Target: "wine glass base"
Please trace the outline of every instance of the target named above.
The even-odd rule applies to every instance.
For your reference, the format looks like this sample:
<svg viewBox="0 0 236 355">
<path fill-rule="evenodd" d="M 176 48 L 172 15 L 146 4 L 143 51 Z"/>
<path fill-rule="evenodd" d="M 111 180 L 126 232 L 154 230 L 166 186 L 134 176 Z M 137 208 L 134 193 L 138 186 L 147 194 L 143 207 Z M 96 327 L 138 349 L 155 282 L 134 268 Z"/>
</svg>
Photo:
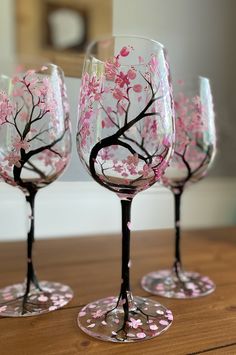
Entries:
<svg viewBox="0 0 236 355">
<path fill-rule="evenodd" d="M 129 310 L 128 322 L 124 322 L 124 311 L 121 303 L 117 304 L 119 298 L 115 297 L 108 297 L 89 304 L 82 308 L 78 315 L 78 325 L 84 332 L 93 337 L 101 340 L 115 342 L 136 342 L 150 339 L 159 335 L 163 332 L 168 329 L 172 322 L 173 318 L 172 312 L 157 302 L 147 298 L 135 297 Z"/>
<path fill-rule="evenodd" d="M 203 276 L 195 272 L 187 272 L 181 271 L 179 279 L 174 272 L 170 270 L 161 270 L 156 272 L 152 272 L 144 276 L 141 281 L 141 285 L 143 289 L 152 294 L 168 298 L 187 299 L 196 298 L 207 295 L 211 293 L 215 290 L 215 284 L 207 276 Z"/>
<path fill-rule="evenodd" d="M 43 281 L 39 282 L 40 290 L 33 286 L 31 287 L 30 292 L 24 301 L 25 283 L 20 284 L 16 284 L 0 289 L 0 316 L 5 317 L 23 317 L 39 315 L 45 313 L 53 311 L 66 305 L 72 299 L 73 295 L 73 290 L 68 286 L 60 283 L 54 282 Z"/>
</svg>

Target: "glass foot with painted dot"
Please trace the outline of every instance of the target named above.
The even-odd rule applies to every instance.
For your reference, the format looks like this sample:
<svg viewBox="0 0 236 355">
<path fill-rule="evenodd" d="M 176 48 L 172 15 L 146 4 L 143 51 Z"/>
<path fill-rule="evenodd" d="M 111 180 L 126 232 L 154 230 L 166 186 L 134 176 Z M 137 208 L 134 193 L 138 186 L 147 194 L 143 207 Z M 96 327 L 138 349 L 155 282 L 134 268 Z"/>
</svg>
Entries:
<svg viewBox="0 0 236 355">
<path fill-rule="evenodd" d="M 168 298 L 187 299 L 196 298 L 207 295 L 211 293 L 215 290 L 215 285 L 209 277 L 200 275 L 199 273 L 193 272 L 189 272 L 181 271 L 178 278 L 174 271 L 168 270 L 161 270 L 156 272 L 152 272 L 144 276 L 141 281 L 141 285 L 143 289 L 152 294 Z"/>
<path fill-rule="evenodd" d="M 34 286 L 31 287 L 30 292 L 24 301 L 25 283 L 20 284 L 16 284 L 0 289 L 0 316 L 7 317 L 23 317 L 39 315 L 45 313 L 53 311 L 66 305 L 72 299 L 73 295 L 73 291 L 69 286 L 59 283 L 55 282 L 41 281 L 39 283 L 40 289 L 38 289 Z"/>
<path fill-rule="evenodd" d="M 128 319 L 125 321 L 124 307 L 122 301 L 118 302 L 118 297 L 108 297 L 89 304 L 82 308 L 78 315 L 78 326 L 86 333 L 91 336 L 105 341 L 118 342 L 136 342 L 150 339 L 159 335 L 168 329 L 172 323 L 173 317 L 172 312 L 159 303 L 148 298 L 134 297 L 129 305 Z"/>
</svg>

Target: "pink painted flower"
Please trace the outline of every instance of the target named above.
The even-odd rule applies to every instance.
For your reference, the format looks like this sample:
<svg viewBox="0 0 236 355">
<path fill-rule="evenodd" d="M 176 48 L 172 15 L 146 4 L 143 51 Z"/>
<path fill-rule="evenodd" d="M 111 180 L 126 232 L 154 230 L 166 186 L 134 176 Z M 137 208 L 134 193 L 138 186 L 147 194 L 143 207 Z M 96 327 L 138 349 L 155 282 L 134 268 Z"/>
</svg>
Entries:
<svg viewBox="0 0 236 355">
<path fill-rule="evenodd" d="M 138 154 L 133 154 L 135 155 L 131 155 L 127 157 L 127 164 L 130 164 L 128 165 L 132 164 L 136 166 L 138 165 L 139 161 L 139 159 Z"/>
<path fill-rule="evenodd" d="M 21 112 L 19 115 L 20 120 L 23 121 L 28 121 L 29 116 L 27 112 Z"/>
<path fill-rule="evenodd" d="M 136 334 L 139 339 L 142 339 L 146 337 L 146 334 L 144 332 L 140 332 Z"/>
<path fill-rule="evenodd" d="M 103 161 L 110 160 L 108 159 L 112 158 L 113 154 L 110 153 L 110 151 L 109 147 L 108 148 L 104 148 L 99 152 L 99 156 Z"/>
<path fill-rule="evenodd" d="M 125 172 L 124 171 L 121 175 L 124 177 L 128 177 L 129 175 Z"/>
<path fill-rule="evenodd" d="M 127 75 L 130 80 L 134 80 L 136 77 L 136 71 L 133 69 L 129 69 Z"/>
<path fill-rule="evenodd" d="M 30 146 L 30 144 L 25 140 L 21 140 L 23 139 L 16 138 L 13 143 L 13 146 L 18 153 L 21 149 L 22 149 L 26 151 L 29 150 Z"/>
<path fill-rule="evenodd" d="M 130 52 L 130 50 L 125 46 L 121 49 L 120 54 L 123 58 L 124 57 L 128 56 Z"/>
<path fill-rule="evenodd" d="M 150 67 L 150 70 L 154 73 L 156 71 L 158 64 L 157 57 L 154 55 L 153 54 L 149 63 Z"/>
<path fill-rule="evenodd" d="M 142 325 L 142 323 L 140 319 L 137 319 L 137 320 L 131 317 L 129 323 L 128 321 L 128 326 L 131 328 L 137 329 L 138 327 Z"/>
<path fill-rule="evenodd" d="M 138 57 L 139 64 L 145 63 L 144 62 L 144 58 L 141 56 Z"/>
<path fill-rule="evenodd" d="M 105 75 L 108 80 L 114 80 L 117 73 L 117 70 L 120 66 L 119 61 L 117 57 L 113 57 L 113 58 L 106 61 L 104 67 L 105 65 Z"/>
<path fill-rule="evenodd" d="M 120 89 L 116 88 L 113 92 L 113 97 L 117 99 L 118 101 L 122 100 L 124 96 L 122 91 Z"/>
<path fill-rule="evenodd" d="M 49 307 L 49 311 L 53 311 L 57 309 L 57 306 L 54 305 Z"/>
<path fill-rule="evenodd" d="M 158 326 L 155 324 L 151 324 L 149 327 L 150 329 L 154 331 L 158 329 Z"/>
<path fill-rule="evenodd" d="M 170 147 L 170 142 L 168 137 L 166 135 L 163 139 L 162 143 L 164 143 L 162 144 L 168 147 Z"/>
<path fill-rule="evenodd" d="M 119 87 L 122 88 L 126 85 L 128 86 L 130 83 L 130 81 L 127 74 L 124 74 L 122 71 L 116 76 L 115 83 L 118 84 Z"/>
<path fill-rule="evenodd" d="M 4 312 L 7 308 L 7 306 L 5 305 L 3 306 L 1 306 L 0 309 L 0 313 Z"/>
<path fill-rule="evenodd" d="M 48 67 L 44 65 L 44 66 L 41 67 L 41 71 L 45 71 L 48 70 Z"/>
<path fill-rule="evenodd" d="M 93 323 L 89 325 L 88 324 L 87 328 L 94 328 L 96 324 L 94 323 Z"/>
<path fill-rule="evenodd" d="M 47 149 L 43 151 L 40 155 L 38 159 L 43 161 L 43 162 L 45 166 L 49 166 L 53 165 L 53 159 L 55 155 L 54 153 Z"/>
<path fill-rule="evenodd" d="M 165 320 L 160 320 L 159 323 L 160 324 L 164 326 L 170 325 L 169 324 L 169 322 Z"/>
<path fill-rule="evenodd" d="M 134 92 L 139 93 L 142 91 L 142 85 L 140 84 L 135 84 L 133 87 Z"/>
<path fill-rule="evenodd" d="M 13 105 L 12 105 L 8 96 L 4 91 L 0 91 L 0 124 L 3 124 L 13 112 Z"/>
<path fill-rule="evenodd" d="M 22 97 L 24 95 L 25 91 L 26 90 L 22 87 L 15 87 L 12 94 L 14 97 Z"/>
<path fill-rule="evenodd" d="M 109 128 L 114 127 L 114 123 L 112 121 L 109 117 L 107 117 L 103 119 L 102 122 L 102 128 Z"/>
<path fill-rule="evenodd" d="M 56 172 L 60 172 L 64 169 L 66 165 L 66 161 L 63 159 L 58 160 L 55 164 Z"/>
<path fill-rule="evenodd" d="M 144 176 L 142 177 L 146 177 L 151 173 L 153 173 L 153 171 L 151 167 L 147 164 L 144 164 L 143 167 L 144 168 L 140 171 L 138 172 Z"/>
<path fill-rule="evenodd" d="M 86 312 L 84 311 L 80 311 L 79 313 L 79 317 L 82 317 L 86 315 Z"/>
<path fill-rule="evenodd" d="M 106 313 L 100 309 L 92 313 L 92 317 L 95 318 L 100 318 Z"/>
<path fill-rule="evenodd" d="M 99 91 L 98 90 L 100 84 L 99 79 L 97 79 L 96 75 L 93 75 L 91 79 L 88 84 L 88 95 L 95 94 Z"/>
<path fill-rule="evenodd" d="M 129 165 L 127 168 L 130 174 L 132 175 L 136 175 L 138 173 L 136 167 L 133 165 Z"/>
<path fill-rule="evenodd" d="M 123 105 L 122 106 L 119 102 L 117 105 L 117 110 L 118 114 L 122 116 L 126 111 L 126 110 Z"/>
<path fill-rule="evenodd" d="M 173 314 L 169 313 L 166 315 L 166 318 L 171 321 L 173 321 Z"/>
<path fill-rule="evenodd" d="M 21 81 L 20 77 L 18 76 L 14 76 L 12 79 L 12 84 L 14 85 Z"/>
<path fill-rule="evenodd" d="M 8 162 L 8 166 L 11 167 L 14 165 L 18 167 L 21 167 L 20 161 L 20 157 L 18 153 L 14 152 L 9 153 L 6 157 L 5 155 L 4 161 L 7 161 Z"/>
<path fill-rule="evenodd" d="M 119 165 L 114 165 L 114 171 L 119 172 L 117 173 L 121 173 L 123 170 L 123 165 L 121 165 L 117 164 Z"/>
<path fill-rule="evenodd" d="M 38 301 L 43 302 L 47 302 L 48 301 L 48 297 L 44 295 L 40 295 L 38 298 Z"/>
</svg>

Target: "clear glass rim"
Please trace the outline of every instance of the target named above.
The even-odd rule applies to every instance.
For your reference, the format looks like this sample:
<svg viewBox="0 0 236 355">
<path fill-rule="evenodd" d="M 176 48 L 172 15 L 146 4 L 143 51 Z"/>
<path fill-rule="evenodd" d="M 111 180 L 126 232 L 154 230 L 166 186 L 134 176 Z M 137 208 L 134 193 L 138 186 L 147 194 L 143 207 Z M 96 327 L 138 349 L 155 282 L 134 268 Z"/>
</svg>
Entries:
<svg viewBox="0 0 236 355">
<path fill-rule="evenodd" d="M 9 80 L 11 80 L 15 75 L 20 74 L 26 73 L 27 71 L 32 70 L 36 70 L 36 74 L 37 72 L 41 72 L 43 70 L 40 68 L 44 67 L 44 66 L 49 68 L 49 71 L 51 68 L 51 72 L 54 69 L 59 72 L 63 75 L 64 75 L 64 73 L 63 69 L 59 66 L 53 63 L 49 62 L 45 63 L 42 63 L 41 67 L 36 69 L 32 67 L 25 70 L 20 71 L 16 74 L 17 73 L 11 75 L 7 75 L 3 73 L 0 72 L 0 79 Z"/>
<path fill-rule="evenodd" d="M 161 50 L 166 51 L 166 49 L 164 45 L 160 42 L 148 37 L 144 36 L 135 35 L 121 34 L 115 35 L 117 34 L 115 34 L 108 36 L 104 36 L 98 37 L 88 44 L 86 51 L 86 57 L 87 57 L 91 55 L 91 49 L 98 43 L 103 41 L 107 41 L 116 38 L 128 38 L 145 40 L 146 41 L 154 44 L 158 46 Z"/>
</svg>

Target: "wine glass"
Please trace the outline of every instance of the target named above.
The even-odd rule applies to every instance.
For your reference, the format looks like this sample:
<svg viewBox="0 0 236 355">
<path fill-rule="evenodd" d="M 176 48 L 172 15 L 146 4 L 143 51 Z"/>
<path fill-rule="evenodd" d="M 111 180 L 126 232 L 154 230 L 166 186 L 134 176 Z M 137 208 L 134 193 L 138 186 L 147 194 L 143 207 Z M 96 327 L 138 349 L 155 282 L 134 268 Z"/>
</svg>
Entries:
<svg viewBox="0 0 236 355">
<path fill-rule="evenodd" d="M 153 294 L 171 298 L 195 298 L 209 294 L 214 291 L 215 287 L 214 283 L 207 276 L 203 276 L 196 272 L 188 272 L 183 270 L 180 249 L 180 205 L 182 193 L 187 186 L 203 178 L 213 161 L 216 149 L 216 139 L 214 117 L 213 101 L 209 79 L 200 76 L 196 81 L 191 84 L 186 84 L 182 81 L 178 81 L 178 88 L 175 100 L 176 126 L 176 139 L 174 155 L 166 172 L 162 179 L 162 183 L 172 191 L 175 203 L 175 257 L 173 266 L 171 270 L 163 270 L 150 273 L 142 278 L 141 284 L 144 289 Z"/>
<path fill-rule="evenodd" d="M 30 316 L 53 311 L 65 305 L 71 300 L 73 293 L 69 286 L 56 282 L 43 281 L 39 282 L 36 275 L 32 257 L 32 249 L 34 241 L 34 215 L 35 197 L 39 189 L 48 185 L 60 176 L 69 162 L 71 150 L 71 134 L 68 105 L 63 73 L 60 68 L 52 64 L 45 64 L 38 70 L 17 71 L 12 78 L 4 75 L 0 75 L 0 176 L 8 184 L 19 187 L 23 192 L 30 210 L 27 246 L 27 273 L 25 282 L 8 286 L 0 290 L 0 315 L 12 317 Z"/>
<path fill-rule="evenodd" d="M 122 217 L 122 258 L 121 285 L 118 297 L 108 297 L 93 302 L 83 307 L 78 316 L 78 325 L 85 333 L 102 340 L 116 342 L 131 342 L 149 339 L 158 335 L 169 327 L 173 318 L 171 311 L 167 309 L 156 301 L 146 298 L 133 296 L 131 292 L 129 272 L 130 266 L 130 212 L 132 200 L 137 193 L 148 188 L 158 180 L 166 168 L 172 152 L 174 133 L 172 95 L 169 77 L 169 71 L 163 46 L 155 41 L 144 38 L 121 36 L 116 36 L 92 43 L 87 52 L 83 71 L 79 105 L 79 117 L 77 139 L 78 153 L 82 162 L 95 181 L 104 187 L 117 194 L 121 201 Z"/>
</svg>

